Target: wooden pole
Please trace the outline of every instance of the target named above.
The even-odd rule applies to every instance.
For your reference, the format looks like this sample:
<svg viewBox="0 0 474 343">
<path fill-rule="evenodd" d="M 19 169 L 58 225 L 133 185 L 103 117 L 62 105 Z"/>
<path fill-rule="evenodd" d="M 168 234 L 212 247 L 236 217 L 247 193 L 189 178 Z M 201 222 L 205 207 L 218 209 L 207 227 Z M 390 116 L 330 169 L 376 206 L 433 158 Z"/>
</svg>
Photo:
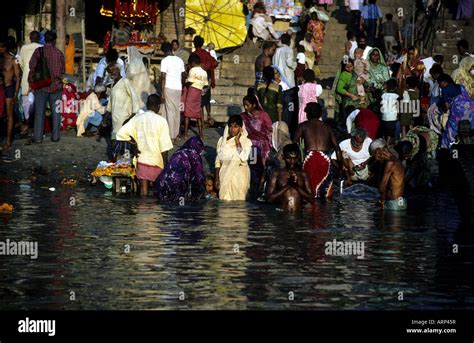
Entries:
<svg viewBox="0 0 474 343">
<path fill-rule="evenodd" d="M 65 52 L 65 36 L 66 34 L 65 29 L 65 25 L 66 7 L 65 0 L 56 0 L 56 24 L 55 24 L 57 36 L 56 46 L 59 50 L 63 52 L 63 55 Z"/>
<path fill-rule="evenodd" d="M 87 80 L 86 75 L 86 39 L 85 24 L 85 20 L 83 17 L 81 20 L 81 28 L 82 48 L 82 72 L 83 90 L 85 93 L 86 89 L 86 84 Z"/>
</svg>

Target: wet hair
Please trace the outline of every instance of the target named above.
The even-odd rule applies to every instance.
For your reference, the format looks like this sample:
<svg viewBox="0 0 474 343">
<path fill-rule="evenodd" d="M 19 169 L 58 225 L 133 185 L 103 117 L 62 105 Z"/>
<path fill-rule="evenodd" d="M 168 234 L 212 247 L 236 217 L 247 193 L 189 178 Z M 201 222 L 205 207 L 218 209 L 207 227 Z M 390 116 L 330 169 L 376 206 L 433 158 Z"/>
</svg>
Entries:
<svg viewBox="0 0 474 343">
<path fill-rule="evenodd" d="M 228 126 L 231 126 L 232 124 L 236 124 L 241 127 L 243 127 L 243 120 L 241 116 L 242 115 L 236 114 L 231 116 L 230 116 L 228 120 Z"/>
<path fill-rule="evenodd" d="M 431 75 L 436 74 L 443 74 L 444 72 L 444 71 L 441 65 L 439 64 L 434 64 L 431 68 L 429 72 Z"/>
<path fill-rule="evenodd" d="M 193 45 L 194 43 L 195 48 L 202 48 L 202 47 L 204 44 L 204 39 L 200 36 L 195 36 L 193 40 Z"/>
<path fill-rule="evenodd" d="M 348 31 L 346 35 L 347 40 L 352 40 L 355 36 L 354 32 L 350 31 Z"/>
<path fill-rule="evenodd" d="M 385 15 L 386 20 L 392 20 L 393 18 L 393 14 L 389 13 Z"/>
<path fill-rule="evenodd" d="M 353 105 L 349 105 L 344 108 L 344 111 L 346 115 L 346 117 L 350 115 L 350 114 L 356 110 L 356 107 Z"/>
<path fill-rule="evenodd" d="M 397 80 L 393 78 L 390 79 L 386 81 L 387 89 L 387 90 L 392 91 L 392 90 L 396 90 L 397 86 Z"/>
<path fill-rule="evenodd" d="M 401 63 L 393 63 L 390 67 L 391 72 L 392 70 L 392 75 L 397 75 L 399 70 L 401 67 Z"/>
<path fill-rule="evenodd" d="M 291 37 L 290 35 L 285 33 L 286 34 L 284 34 L 280 37 L 281 43 L 289 46 L 291 43 Z"/>
<path fill-rule="evenodd" d="M 115 62 L 117 61 L 119 57 L 118 53 L 116 49 L 109 49 L 106 54 L 106 60 L 108 63 Z"/>
<path fill-rule="evenodd" d="M 366 39 L 367 41 L 367 35 L 363 33 L 359 34 L 357 37 L 357 41 L 360 41 L 362 39 Z"/>
<path fill-rule="evenodd" d="M 206 176 L 206 182 L 208 181 L 212 181 L 214 184 L 215 178 L 215 177 L 214 173 L 208 173 Z"/>
<path fill-rule="evenodd" d="M 452 79 L 450 75 L 443 73 L 437 78 L 437 82 L 440 84 L 442 82 L 446 82 L 450 84 L 454 84 L 455 83 L 453 79 Z"/>
<path fill-rule="evenodd" d="M 298 144 L 294 143 L 291 143 L 284 146 L 283 151 L 284 156 L 289 156 L 294 153 L 295 154 L 297 154 L 297 157 L 300 157 L 300 150 Z"/>
<path fill-rule="evenodd" d="M 171 52 L 172 50 L 172 44 L 168 42 L 164 42 L 161 46 L 161 51 L 166 54 L 167 53 Z"/>
<path fill-rule="evenodd" d="M 407 141 L 399 141 L 394 147 L 395 151 L 398 153 L 399 157 L 400 161 L 401 160 L 405 159 L 406 156 L 410 155 L 413 149 L 413 145 L 411 142 Z"/>
<path fill-rule="evenodd" d="M 156 94 L 152 94 L 148 96 L 146 106 L 148 108 L 159 107 L 161 104 L 161 98 Z"/>
<path fill-rule="evenodd" d="M 176 39 L 172 40 L 171 42 L 172 46 L 175 42 L 178 46 L 180 45 L 178 40 Z"/>
<path fill-rule="evenodd" d="M 247 95 L 243 98 L 243 102 L 247 101 L 248 102 L 252 105 L 254 105 L 257 109 L 258 107 L 258 100 L 256 96 L 254 95 Z"/>
<path fill-rule="evenodd" d="M 462 48 L 467 51 L 469 50 L 469 42 L 465 39 L 461 39 L 463 40 L 459 40 L 456 45 L 458 49 L 459 48 Z"/>
<path fill-rule="evenodd" d="M 411 76 L 407 78 L 406 81 L 407 86 L 411 87 L 409 88 L 413 88 L 417 87 L 418 83 L 418 79 L 416 77 L 412 76 Z"/>
<path fill-rule="evenodd" d="M 199 55 L 198 55 L 194 53 L 192 53 L 189 57 L 188 61 L 190 64 L 193 63 L 197 65 L 199 65 L 201 63 L 201 59 L 200 59 Z"/>
<path fill-rule="evenodd" d="M 439 54 L 437 56 L 436 54 L 433 58 L 436 63 L 441 64 L 444 62 L 444 56 Z"/>
<path fill-rule="evenodd" d="M 300 45 L 298 45 L 297 48 L 297 52 L 300 53 L 304 53 L 305 51 L 305 50 L 304 46 Z"/>
<path fill-rule="evenodd" d="M 372 142 L 369 147 L 369 151 L 370 155 L 373 155 L 376 151 L 377 149 L 381 149 L 385 148 L 387 143 L 386 142 L 384 139 L 380 138 L 377 139 L 373 141 Z"/>
<path fill-rule="evenodd" d="M 267 92 L 270 85 L 274 78 L 274 68 L 271 66 L 267 66 L 263 68 L 263 77 L 266 83 L 265 94 L 264 92 L 265 96 Z"/>
<path fill-rule="evenodd" d="M 305 82 L 313 82 L 315 79 L 315 74 L 313 70 L 311 69 L 306 69 L 303 74 L 303 78 Z"/>
<path fill-rule="evenodd" d="M 262 47 L 263 50 L 266 50 L 272 48 L 274 46 L 274 42 L 268 41 L 264 41 Z"/>
<path fill-rule="evenodd" d="M 29 37 L 30 37 L 30 41 L 33 42 L 39 43 L 37 42 L 39 42 L 41 37 L 39 32 L 37 31 L 31 31 Z"/>
<path fill-rule="evenodd" d="M 367 134 L 366 130 L 365 130 L 361 128 L 354 128 L 351 132 L 351 136 L 354 137 L 358 137 L 364 140 L 367 138 Z"/>
<path fill-rule="evenodd" d="M 57 34 L 53 31 L 47 31 L 44 35 L 45 42 L 48 43 L 53 43 L 57 38 Z"/>
<path fill-rule="evenodd" d="M 304 110 L 307 115 L 308 120 L 313 119 L 317 119 L 321 118 L 322 114 L 322 108 L 320 104 L 315 102 L 311 102 L 307 104 Z"/>
</svg>

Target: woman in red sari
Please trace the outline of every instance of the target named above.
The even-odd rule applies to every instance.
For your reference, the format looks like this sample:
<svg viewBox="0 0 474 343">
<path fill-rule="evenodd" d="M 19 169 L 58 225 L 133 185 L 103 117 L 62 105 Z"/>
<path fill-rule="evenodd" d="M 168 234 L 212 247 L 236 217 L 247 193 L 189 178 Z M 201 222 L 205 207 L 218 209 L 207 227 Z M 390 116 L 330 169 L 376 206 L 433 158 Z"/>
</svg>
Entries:
<svg viewBox="0 0 474 343">
<path fill-rule="evenodd" d="M 263 177 L 265 164 L 271 150 L 272 121 L 269 114 L 258 108 L 260 108 L 258 100 L 256 96 L 249 95 L 244 97 L 243 102 L 245 110 L 241 115 L 246 129 L 248 133 L 248 137 L 252 142 L 252 151 L 250 156 L 251 184 L 251 197 L 256 198 L 263 190 Z"/>
</svg>

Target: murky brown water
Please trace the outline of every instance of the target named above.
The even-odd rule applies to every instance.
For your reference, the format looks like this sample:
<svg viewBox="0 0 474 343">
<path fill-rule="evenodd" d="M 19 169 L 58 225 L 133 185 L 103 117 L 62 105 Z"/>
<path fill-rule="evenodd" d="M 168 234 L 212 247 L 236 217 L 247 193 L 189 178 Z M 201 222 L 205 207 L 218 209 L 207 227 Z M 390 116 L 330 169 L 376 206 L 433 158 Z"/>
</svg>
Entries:
<svg viewBox="0 0 474 343">
<path fill-rule="evenodd" d="M 159 205 L 152 199 L 114 197 L 102 187 L 60 187 L 54 192 L 42 189 L 2 185 L 1 198 L 16 206 L 13 215 L 0 215 L 0 239 L 39 241 L 39 258 L 33 261 L 27 256 L 0 256 L 0 309 L 429 309 L 474 308 L 472 275 L 474 256 L 472 237 L 458 229 L 460 222 L 458 211 L 450 195 L 432 193 L 409 198 L 410 210 L 404 214 L 385 214 L 375 209 L 372 201 L 342 198 L 308 209 L 301 216 L 278 212 L 272 206 L 244 203 L 202 202 L 184 205 Z M 325 255 L 325 243 L 334 239 L 365 242 L 365 259 Z M 453 243 L 459 244 L 459 254 L 452 254 Z M 70 301 L 71 291 L 75 292 L 75 301 Z M 76 200 L 75 206 L 70 206 L 71 196 Z M 399 292 L 403 292 L 403 301 L 398 300 Z M 125 252 L 128 244 L 131 252 Z"/>
</svg>

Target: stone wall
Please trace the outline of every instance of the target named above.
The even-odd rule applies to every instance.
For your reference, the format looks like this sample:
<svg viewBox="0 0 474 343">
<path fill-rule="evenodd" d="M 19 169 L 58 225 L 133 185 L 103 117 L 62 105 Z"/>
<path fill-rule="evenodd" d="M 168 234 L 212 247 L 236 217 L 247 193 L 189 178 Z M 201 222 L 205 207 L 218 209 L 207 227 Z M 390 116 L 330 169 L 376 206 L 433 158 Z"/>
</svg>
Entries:
<svg viewBox="0 0 474 343">
<path fill-rule="evenodd" d="M 175 0 L 173 9 L 173 1 L 168 8 L 161 13 L 158 17 L 155 27 L 155 31 L 156 35 L 162 33 L 166 37 L 168 41 L 172 41 L 174 39 L 178 39 L 181 45 L 184 41 L 185 17 L 185 0 Z"/>
</svg>

